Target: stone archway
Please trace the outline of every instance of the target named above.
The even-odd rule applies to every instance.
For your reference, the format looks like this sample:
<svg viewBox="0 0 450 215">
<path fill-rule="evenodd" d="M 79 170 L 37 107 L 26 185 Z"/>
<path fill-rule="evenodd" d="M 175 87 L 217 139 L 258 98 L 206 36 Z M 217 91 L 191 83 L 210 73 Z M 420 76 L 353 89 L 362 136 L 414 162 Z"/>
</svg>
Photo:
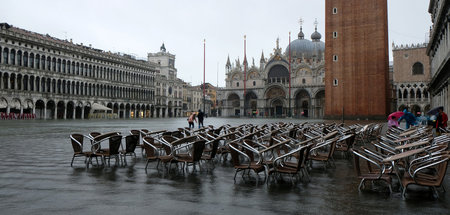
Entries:
<svg viewBox="0 0 450 215">
<path fill-rule="evenodd" d="M 227 99 L 227 106 L 231 109 L 229 113 L 229 116 L 240 116 L 240 97 L 235 93 L 233 93 L 229 95 Z"/>
<path fill-rule="evenodd" d="M 257 114 L 257 96 L 253 91 L 249 91 L 245 96 L 244 103 L 244 115 L 246 116 L 250 116 L 255 117 Z"/>
<path fill-rule="evenodd" d="M 280 117 L 284 116 L 286 113 L 285 103 L 286 99 L 286 93 L 284 89 L 279 86 L 275 86 L 270 88 L 269 88 L 265 94 L 266 103 L 265 116 Z"/>
<path fill-rule="evenodd" d="M 294 105 L 295 109 L 294 114 L 298 117 L 309 117 L 311 104 L 311 96 L 304 88 L 296 93 Z"/>
<path fill-rule="evenodd" d="M 36 118 L 39 119 L 45 119 L 45 102 L 42 100 L 37 100 L 35 104 L 35 110 Z"/>
<path fill-rule="evenodd" d="M 66 110 L 66 119 L 72 119 L 74 118 L 75 108 L 74 102 L 70 101 L 67 103 Z"/>
<path fill-rule="evenodd" d="M 57 104 L 57 119 L 64 119 L 65 117 L 64 118 L 65 105 L 64 101 L 59 101 Z"/>
<path fill-rule="evenodd" d="M 324 114 L 325 98 L 325 92 L 324 90 L 320 90 L 315 96 L 315 111 L 314 116 L 317 118 L 323 118 Z"/>
<path fill-rule="evenodd" d="M 56 106 L 54 101 L 52 100 L 51 100 L 47 102 L 46 109 L 47 114 L 46 115 L 48 119 L 54 119 L 55 115 Z"/>
</svg>

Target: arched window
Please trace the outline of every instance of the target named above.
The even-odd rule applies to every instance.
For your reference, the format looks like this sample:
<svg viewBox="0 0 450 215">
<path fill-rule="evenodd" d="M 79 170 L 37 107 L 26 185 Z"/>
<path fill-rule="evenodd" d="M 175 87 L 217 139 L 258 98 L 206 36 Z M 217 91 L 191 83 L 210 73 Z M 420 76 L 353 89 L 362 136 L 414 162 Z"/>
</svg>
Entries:
<svg viewBox="0 0 450 215">
<path fill-rule="evenodd" d="M 237 82 L 236 85 L 236 87 L 239 87 L 239 82 Z"/>
<path fill-rule="evenodd" d="M 46 63 L 47 65 L 47 70 L 49 70 L 50 72 L 51 66 L 51 57 L 48 56 L 47 59 Z"/>
<path fill-rule="evenodd" d="M 15 57 L 16 53 L 14 49 L 13 48 L 10 52 L 10 63 L 11 65 L 15 65 Z"/>
<path fill-rule="evenodd" d="M 410 92 L 410 98 L 413 99 L 415 98 L 415 93 L 413 89 L 411 89 Z"/>
<path fill-rule="evenodd" d="M 52 71 L 56 72 L 57 71 L 56 67 L 57 68 L 56 58 L 53 58 L 52 61 Z M 59 73 L 59 69 L 58 67 L 58 71 Z"/>
<path fill-rule="evenodd" d="M 404 89 L 403 96 L 404 99 L 406 99 L 408 95 L 408 93 L 406 89 Z"/>
<path fill-rule="evenodd" d="M 27 52 L 24 52 L 23 57 L 23 65 L 24 67 L 28 67 L 28 57 L 29 57 Z"/>
<path fill-rule="evenodd" d="M 402 97 L 402 93 L 400 89 L 398 91 L 398 98 L 401 99 Z"/>
<path fill-rule="evenodd" d="M 281 65 L 274 65 L 270 70 L 268 74 L 268 78 L 270 81 L 271 82 L 282 82 L 282 80 L 288 80 L 289 76 L 289 72 L 287 68 Z"/>
<path fill-rule="evenodd" d="M 3 53 L 3 62 L 4 64 L 8 64 L 9 55 L 9 51 L 8 48 L 4 48 Z"/>
<path fill-rule="evenodd" d="M 61 59 L 58 58 L 57 61 L 57 66 L 56 64 L 57 72 L 60 73 L 61 71 Z"/>
<path fill-rule="evenodd" d="M 412 74 L 415 75 L 423 75 L 424 73 L 424 68 L 422 63 L 418 62 L 414 63 L 414 64 L 412 68 Z"/>
<path fill-rule="evenodd" d="M 20 49 L 17 53 L 17 58 L 18 66 L 22 66 L 22 52 Z"/>
<path fill-rule="evenodd" d="M 416 95 L 417 98 L 420 99 L 421 99 L 422 95 L 421 91 L 422 90 L 418 89 Z"/>
</svg>

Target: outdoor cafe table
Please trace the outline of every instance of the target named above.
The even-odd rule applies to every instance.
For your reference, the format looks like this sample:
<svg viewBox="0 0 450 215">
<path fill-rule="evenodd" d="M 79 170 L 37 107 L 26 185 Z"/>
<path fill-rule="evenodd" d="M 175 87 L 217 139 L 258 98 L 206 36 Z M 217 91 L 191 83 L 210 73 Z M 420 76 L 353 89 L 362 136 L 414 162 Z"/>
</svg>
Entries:
<svg viewBox="0 0 450 215">
<path fill-rule="evenodd" d="M 396 143 L 403 142 L 415 139 L 420 138 L 418 137 L 408 137 L 400 139 L 393 141 Z"/>
<path fill-rule="evenodd" d="M 400 150 L 404 149 L 411 148 L 419 146 L 425 145 L 429 143 L 428 141 L 418 141 L 416 142 L 407 144 L 395 147 L 395 149 Z"/>
<path fill-rule="evenodd" d="M 415 133 L 416 131 L 417 133 L 417 129 L 412 129 L 414 130 L 407 131 L 400 134 L 398 135 L 401 136 L 408 136 Z"/>
<path fill-rule="evenodd" d="M 383 162 L 391 162 L 392 166 L 395 170 L 395 173 L 397 176 L 398 177 L 400 186 L 404 189 L 401 182 L 402 178 L 400 174 L 399 168 L 396 164 L 396 161 L 398 161 L 402 159 L 406 159 L 411 156 L 425 151 L 426 148 L 419 148 L 417 149 L 409 150 L 383 159 Z M 410 167 L 406 167 L 407 170 Z M 407 161 L 406 164 L 408 163 Z"/>
<path fill-rule="evenodd" d="M 159 130 L 157 131 L 151 131 L 147 133 L 143 133 L 147 136 L 161 133 L 168 131 L 166 130 Z"/>
<path fill-rule="evenodd" d="M 259 154 L 262 154 L 268 151 L 275 149 L 275 148 L 285 144 L 289 142 L 290 142 L 290 140 L 287 140 L 283 141 L 279 143 L 273 145 L 259 151 Z"/>
<path fill-rule="evenodd" d="M 425 148 L 417 148 L 419 149 L 415 149 L 402 152 L 403 153 L 396 154 L 392 156 L 388 157 L 384 159 L 383 158 L 383 162 L 390 162 L 402 159 L 422 152 L 425 151 Z"/>
</svg>

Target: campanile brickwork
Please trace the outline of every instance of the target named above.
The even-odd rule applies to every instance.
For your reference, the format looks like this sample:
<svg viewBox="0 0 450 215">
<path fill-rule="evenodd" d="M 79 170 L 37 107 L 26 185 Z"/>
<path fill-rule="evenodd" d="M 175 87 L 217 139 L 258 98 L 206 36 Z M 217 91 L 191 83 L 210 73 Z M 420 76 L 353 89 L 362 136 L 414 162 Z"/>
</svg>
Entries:
<svg viewBox="0 0 450 215">
<path fill-rule="evenodd" d="M 325 57 L 326 72 L 325 77 L 326 94 L 325 117 L 331 119 L 337 119 L 343 116 L 347 119 L 380 119 L 385 117 L 388 111 L 388 65 L 389 61 L 388 50 L 387 0 L 326 0 L 326 4 Z"/>
</svg>

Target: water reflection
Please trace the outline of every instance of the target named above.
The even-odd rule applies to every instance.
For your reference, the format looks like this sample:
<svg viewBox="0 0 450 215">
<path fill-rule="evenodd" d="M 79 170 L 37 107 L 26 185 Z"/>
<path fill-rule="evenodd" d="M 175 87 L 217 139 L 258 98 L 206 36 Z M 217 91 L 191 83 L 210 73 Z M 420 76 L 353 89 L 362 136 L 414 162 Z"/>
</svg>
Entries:
<svg viewBox="0 0 450 215">
<path fill-rule="evenodd" d="M 0 121 L 0 205 L 3 214 L 66 213 L 68 209 L 73 213 L 82 213 L 91 214 L 112 211 L 119 214 L 136 213 L 162 214 L 166 213 L 197 214 L 243 214 L 316 213 L 327 214 L 340 213 L 344 214 L 375 213 L 386 213 L 390 210 L 394 213 L 423 214 L 439 214 L 446 213 L 450 201 L 446 192 L 437 201 L 428 189 L 412 186 L 408 190 L 408 200 L 402 200 L 399 194 L 390 195 L 383 190 L 358 192 L 357 188 L 359 181 L 354 173 L 351 159 L 336 158 L 336 168 L 328 168 L 324 170 L 321 164 L 315 164 L 310 174 L 311 182 L 297 182 L 293 185 L 287 176 L 284 182 L 267 184 L 262 183 L 264 176 L 260 173 L 260 184 L 256 184 L 255 177 L 242 179 L 239 173 L 234 184 L 234 169 L 228 160 L 217 163 L 212 171 L 201 170 L 185 172 L 165 172 L 160 166 L 160 171 L 156 170 L 156 162 L 150 163 L 147 172 L 144 170 L 146 161 L 138 152 L 136 158 L 127 158 L 127 165 L 114 165 L 114 158 L 110 167 L 97 167 L 85 168 L 84 159 L 76 159 L 73 167 L 69 167 L 73 153 L 68 134 L 75 133 L 87 134 L 93 131 L 103 132 L 116 131 L 128 134 L 129 130 L 146 128 L 152 130 L 167 129 L 171 130 L 186 126 L 186 119 L 126 120 L 92 121 L 87 120 L 9 121 Z M 250 122 L 248 119 L 233 119 L 207 118 L 205 123 L 217 126 L 225 124 L 237 125 Z M 251 119 L 254 124 L 283 121 L 279 119 Z M 444 184 L 449 184 L 449 176 Z"/>
</svg>

